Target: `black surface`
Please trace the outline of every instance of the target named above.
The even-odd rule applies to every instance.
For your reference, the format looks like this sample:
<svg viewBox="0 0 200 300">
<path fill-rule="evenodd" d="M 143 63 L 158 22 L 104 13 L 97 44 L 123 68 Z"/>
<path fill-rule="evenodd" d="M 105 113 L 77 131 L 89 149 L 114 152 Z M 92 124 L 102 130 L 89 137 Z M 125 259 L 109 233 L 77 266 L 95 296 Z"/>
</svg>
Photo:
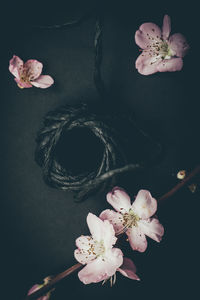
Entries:
<svg viewBox="0 0 200 300">
<path fill-rule="evenodd" d="M 99 103 L 99 98 L 93 83 L 93 39 L 95 18 L 86 21 L 80 26 L 58 30 L 45 30 L 33 29 L 31 25 L 61 23 L 79 17 L 87 12 L 93 1 L 67 1 L 50 3 L 45 0 L 41 3 L 5 3 L 1 9 L 1 55 L 0 60 L 1 104 L 1 155 L 0 160 L 1 172 L 1 249 L 2 299 L 23 299 L 28 289 L 47 275 L 54 274 L 74 264 L 73 252 L 75 248 L 74 241 L 78 236 L 87 232 L 85 218 L 89 211 L 97 214 L 108 206 L 105 200 L 106 190 L 82 203 L 75 203 L 71 194 L 50 188 L 43 182 L 41 170 L 34 161 L 35 139 L 45 114 L 60 105 L 78 103 L 83 100 L 89 103 Z M 136 118 L 143 128 L 162 142 L 165 148 L 165 154 L 160 164 L 138 175 L 130 174 L 119 178 L 118 184 L 127 189 L 133 197 L 141 187 L 149 189 L 156 198 L 164 193 L 177 183 L 176 174 L 179 169 L 192 169 L 199 161 L 199 76 L 198 72 L 199 60 L 198 54 L 199 50 L 198 9 L 192 2 L 170 3 L 136 3 L 132 1 L 113 2 L 109 5 L 101 1 L 98 4 L 104 14 L 102 74 L 110 96 L 108 105 L 123 110 L 133 111 Z M 197 277 L 198 211 L 199 193 L 192 194 L 187 187 L 161 206 L 158 215 L 166 230 L 163 241 L 159 244 L 149 241 L 148 249 L 143 255 L 126 250 L 133 259 L 138 268 L 138 274 L 142 280 L 138 283 L 118 276 L 116 285 L 112 288 L 100 284 L 85 286 L 80 282 L 75 274 L 62 283 L 52 296 L 53 300 L 76 299 L 83 295 L 86 299 L 101 298 L 121 299 L 123 297 L 138 299 L 168 299 L 194 298 L 197 287 Z M 146 77 L 138 74 L 134 67 L 135 60 L 139 53 L 134 41 L 134 34 L 139 25 L 146 20 L 161 25 L 164 13 L 171 15 L 173 32 L 180 32 L 186 35 L 191 49 L 185 60 L 182 72 L 158 74 Z M 30 58 L 35 58 L 44 63 L 44 73 L 52 75 L 56 82 L 51 88 L 44 90 L 35 88 L 20 90 L 8 70 L 8 62 L 14 53 L 25 61 Z M 130 144 L 137 143 L 133 138 Z"/>
</svg>

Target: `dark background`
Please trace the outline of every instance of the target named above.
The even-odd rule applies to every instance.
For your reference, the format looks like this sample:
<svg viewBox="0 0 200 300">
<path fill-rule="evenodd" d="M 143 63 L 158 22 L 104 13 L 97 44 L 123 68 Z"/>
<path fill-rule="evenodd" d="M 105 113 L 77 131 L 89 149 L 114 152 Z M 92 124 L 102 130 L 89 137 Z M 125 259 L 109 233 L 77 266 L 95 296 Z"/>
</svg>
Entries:
<svg viewBox="0 0 200 300">
<path fill-rule="evenodd" d="M 149 189 L 156 198 L 162 195 L 177 183 L 176 174 L 181 168 L 189 170 L 199 163 L 199 61 L 199 22 L 198 7 L 192 1 L 182 2 L 98 1 L 71 1 L 14 2 L 7 2 L 1 5 L 0 13 L 1 37 L 0 57 L 1 153 L 0 160 L 1 172 L 1 265 L 2 284 L 0 292 L 2 299 L 22 299 L 33 284 L 38 283 L 46 276 L 62 271 L 75 263 L 73 255 L 75 237 L 88 232 L 85 219 L 88 212 L 99 213 L 108 206 L 105 200 L 107 190 L 92 197 L 81 203 L 75 203 L 72 194 L 50 188 L 43 182 L 41 168 L 34 162 L 35 137 L 42 124 L 42 119 L 47 112 L 61 105 L 78 103 L 84 101 L 91 103 L 99 103 L 99 98 L 93 83 L 93 48 L 95 12 L 100 12 L 104 15 L 103 36 L 103 54 L 102 75 L 110 95 L 108 105 L 116 109 L 133 111 L 138 122 L 148 133 L 160 140 L 164 147 L 165 153 L 160 163 L 137 176 L 130 174 L 122 176 L 118 181 L 133 197 L 141 187 Z M 165 228 L 165 236 L 160 244 L 151 241 L 145 254 L 134 253 L 127 247 L 126 254 L 132 257 L 138 269 L 138 275 L 143 279 L 139 283 L 118 276 L 116 285 L 112 288 L 98 284 L 85 286 L 80 282 L 75 274 L 66 279 L 51 296 L 53 300 L 76 299 L 82 296 L 87 300 L 101 297 L 115 299 L 128 298 L 141 299 L 194 298 L 198 287 L 197 276 L 198 215 L 199 190 L 193 194 L 186 187 L 161 205 L 158 214 Z M 139 53 L 138 48 L 134 41 L 134 33 L 143 22 L 150 21 L 161 26 L 164 13 L 170 14 L 172 21 L 172 32 L 182 32 L 187 38 L 191 48 L 184 60 L 184 67 L 181 72 L 155 74 L 147 77 L 140 75 L 134 67 L 135 60 Z M 20 90 L 8 70 L 8 64 L 14 53 L 25 61 L 31 57 L 44 63 L 44 73 L 54 76 L 55 83 L 51 88 L 44 90 L 35 88 Z M 94 16 L 79 26 L 57 30 L 46 30 L 33 28 L 34 25 L 47 25 L 63 23 L 78 18 L 93 8 Z M 130 145 L 138 144 L 133 135 Z M 81 156 L 81 141 L 79 147 Z"/>
</svg>

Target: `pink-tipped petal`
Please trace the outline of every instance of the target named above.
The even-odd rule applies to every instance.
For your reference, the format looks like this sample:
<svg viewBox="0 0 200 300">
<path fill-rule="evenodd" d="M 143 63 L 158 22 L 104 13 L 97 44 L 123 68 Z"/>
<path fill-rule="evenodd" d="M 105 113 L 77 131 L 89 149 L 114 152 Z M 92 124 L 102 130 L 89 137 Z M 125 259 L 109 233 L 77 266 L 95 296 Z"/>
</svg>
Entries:
<svg viewBox="0 0 200 300">
<path fill-rule="evenodd" d="M 99 257 L 90 263 L 85 266 L 78 274 L 79 279 L 85 284 L 96 283 L 104 280 L 115 274 L 116 270 L 120 267 L 123 262 L 123 255 L 120 249 L 115 248 L 111 250 L 110 256 L 105 258 Z"/>
<path fill-rule="evenodd" d="M 124 228 L 123 223 L 123 218 L 122 214 L 119 213 L 109 209 L 107 209 L 102 212 L 99 217 L 103 220 L 108 220 L 113 226 L 116 234 L 118 234 L 123 231 Z"/>
<path fill-rule="evenodd" d="M 152 197 L 150 192 L 146 190 L 140 190 L 137 195 L 135 200 L 132 205 L 132 207 L 135 213 L 142 219 L 147 219 L 153 215 L 154 215 L 157 209 L 157 200 Z"/>
<path fill-rule="evenodd" d="M 135 66 L 139 73 L 143 75 L 150 75 L 155 73 L 158 72 L 157 69 L 157 65 L 160 63 L 161 59 L 161 58 L 156 56 L 152 56 L 150 52 L 144 52 L 143 50 L 142 54 L 139 55 L 135 63 Z"/>
<path fill-rule="evenodd" d="M 117 211 L 121 212 L 122 213 L 128 212 L 131 207 L 130 197 L 129 196 L 122 188 L 116 187 L 112 189 L 112 191 L 107 194 L 107 200 L 110 205 Z"/>
<path fill-rule="evenodd" d="M 136 268 L 132 260 L 128 258 L 124 257 L 123 259 L 123 263 L 121 267 L 116 271 L 118 271 L 124 276 L 134 280 L 140 280 L 138 276 L 136 274 Z"/>
<path fill-rule="evenodd" d="M 47 75 L 40 75 L 38 78 L 33 81 L 31 81 L 31 84 L 36 87 L 45 89 L 46 88 L 50 87 L 54 82 L 53 78 L 51 76 Z"/>
<path fill-rule="evenodd" d="M 170 48 L 173 52 L 174 55 L 178 57 L 184 57 L 189 49 L 189 46 L 185 38 L 182 34 L 178 33 L 174 34 L 169 38 L 169 44 Z"/>
<path fill-rule="evenodd" d="M 141 229 L 143 233 L 151 238 L 156 241 L 159 242 L 161 241 L 162 237 L 164 234 L 164 228 L 156 218 L 152 218 L 154 219 L 142 220 L 141 219 L 138 223 L 139 228 Z"/>
<path fill-rule="evenodd" d="M 29 80 L 32 81 L 36 79 L 40 76 L 42 71 L 43 65 L 42 63 L 36 60 L 32 59 L 28 60 L 24 65 L 24 69 L 26 70 L 26 74 Z"/>
<path fill-rule="evenodd" d="M 165 15 L 163 20 L 162 35 L 162 36 L 164 40 L 167 40 L 170 34 L 171 30 L 171 20 L 169 16 L 167 15 Z"/>
<path fill-rule="evenodd" d="M 17 78 L 13 79 L 17 82 L 18 86 L 19 87 L 23 89 L 24 88 L 30 88 L 33 86 L 28 82 L 26 82 L 20 79 Z"/>
<path fill-rule="evenodd" d="M 182 58 L 172 58 L 170 59 L 166 59 L 160 62 L 158 66 L 157 65 L 157 70 L 160 72 L 172 72 L 179 71 L 181 70 L 183 66 L 183 62 Z"/>
<path fill-rule="evenodd" d="M 20 79 L 20 75 L 21 75 L 23 71 L 23 67 L 24 63 L 18 56 L 14 55 L 12 59 L 9 62 L 9 71 L 18 79 Z"/>
<path fill-rule="evenodd" d="M 127 230 L 126 233 L 127 234 L 130 245 L 133 250 L 136 250 L 140 252 L 144 252 L 146 250 L 147 246 L 147 241 L 145 235 L 139 227 L 138 225 L 137 227 L 133 227 Z"/>
<path fill-rule="evenodd" d="M 110 248 L 115 244 L 117 239 L 115 236 L 115 232 L 113 227 L 112 224 L 107 221 L 108 220 L 103 221 L 92 213 L 89 213 L 87 217 L 87 223 L 92 236 L 94 240 L 99 242 L 104 241 L 104 246 L 109 249 Z"/>
<path fill-rule="evenodd" d="M 138 46 L 143 49 L 146 49 L 148 45 L 149 45 L 156 42 L 156 41 L 160 41 L 161 35 L 161 31 L 159 27 L 156 24 L 152 23 L 145 23 L 140 26 L 139 30 L 136 31 L 135 36 L 135 41 Z"/>
</svg>

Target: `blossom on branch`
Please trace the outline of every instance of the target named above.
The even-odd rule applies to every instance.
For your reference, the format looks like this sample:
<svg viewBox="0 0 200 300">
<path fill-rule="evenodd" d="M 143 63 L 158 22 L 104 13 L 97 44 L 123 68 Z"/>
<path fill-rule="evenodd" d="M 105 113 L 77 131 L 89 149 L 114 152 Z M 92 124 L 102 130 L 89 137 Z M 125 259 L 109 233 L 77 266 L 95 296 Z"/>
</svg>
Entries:
<svg viewBox="0 0 200 300">
<path fill-rule="evenodd" d="M 155 213 L 157 209 L 157 201 L 151 195 L 149 191 L 145 190 L 140 190 L 137 195 L 135 200 L 132 204 L 129 196 L 124 190 L 116 186 L 112 191 L 107 194 L 107 200 L 113 207 L 116 211 L 108 209 L 104 211 L 99 215 L 102 220 L 108 220 L 113 226 L 117 235 L 125 232 L 127 234 L 129 242 L 133 250 L 136 250 L 140 252 L 144 252 L 147 248 L 147 244 L 146 235 L 158 242 L 160 242 L 164 233 L 164 228 L 159 222 L 157 218 L 151 218 Z"/>
<path fill-rule="evenodd" d="M 138 276 L 135 274 L 136 268 L 132 261 L 128 259 L 123 259 L 123 255 L 122 251 L 118 248 L 113 247 L 118 239 L 115 236 L 115 232 L 112 224 L 108 220 L 103 221 L 92 213 L 89 213 L 87 217 L 87 222 L 91 235 L 92 236 L 81 236 L 76 239 L 76 244 L 77 248 L 74 253 L 76 260 L 82 264 L 86 265 L 78 274 L 79 279 L 85 284 L 95 283 L 103 281 L 104 282 L 113 277 L 115 282 L 116 271 L 118 271 L 125 276 L 135 280 L 139 280 Z"/>
</svg>

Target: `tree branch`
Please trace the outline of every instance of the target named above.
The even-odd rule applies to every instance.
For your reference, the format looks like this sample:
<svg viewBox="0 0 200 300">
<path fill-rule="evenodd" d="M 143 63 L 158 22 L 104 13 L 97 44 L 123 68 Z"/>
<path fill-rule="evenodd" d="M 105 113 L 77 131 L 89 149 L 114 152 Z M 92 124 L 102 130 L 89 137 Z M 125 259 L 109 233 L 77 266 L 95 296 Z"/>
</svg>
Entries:
<svg viewBox="0 0 200 300">
<path fill-rule="evenodd" d="M 54 288 L 55 285 L 62 280 L 72 273 L 79 269 L 82 265 L 83 264 L 78 263 L 74 265 L 61 273 L 60 273 L 53 278 L 49 283 L 45 285 L 41 288 L 33 293 L 26 297 L 25 300 L 31 300 L 36 299 L 47 293 Z"/>
<path fill-rule="evenodd" d="M 60 273 L 53 278 L 49 283 L 45 285 L 41 288 L 25 298 L 25 300 L 33 300 L 38 298 L 45 294 L 54 288 L 55 285 L 62 280 L 72 273 L 76 271 L 82 267 L 82 266 L 79 262 L 68 269 L 61 273 Z M 200 165 L 199 165 L 193 169 L 189 175 L 185 177 L 182 181 L 175 186 L 169 191 L 158 199 L 159 203 L 160 202 L 167 199 L 173 195 L 177 192 L 183 187 L 192 179 L 197 175 L 200 173 Z"/>
<path fill-rule="evenodd" d="M 163 201 L 168 198 L 175 194 L 177 192 L 184 186 L 192 179 L 198 174 L 200 173 L 200 165 L 199 165 L 193 169 L 189 174 L 188 176 L 187 176 L 182 180 L 175 186 L 169 191 L 158 199 L 159 202 Z"/>
</svg>

